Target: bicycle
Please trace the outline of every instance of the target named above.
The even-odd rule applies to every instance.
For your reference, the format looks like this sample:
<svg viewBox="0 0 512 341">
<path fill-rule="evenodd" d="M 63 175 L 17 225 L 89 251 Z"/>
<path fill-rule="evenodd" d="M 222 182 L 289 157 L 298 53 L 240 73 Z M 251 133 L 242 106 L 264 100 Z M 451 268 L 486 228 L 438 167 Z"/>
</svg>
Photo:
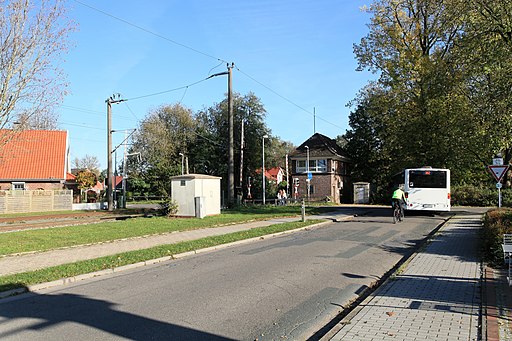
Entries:
<svg viewBox="0 0 512 341">
<path fill-rule="evenodd" d="M 404 216 L 403 211 L 400 206 L 400 204 L 398 200 L 397 200 L 393 202 L 393 223 L 395 224 L 399 221 L 403 221 Z"/>
</svg>

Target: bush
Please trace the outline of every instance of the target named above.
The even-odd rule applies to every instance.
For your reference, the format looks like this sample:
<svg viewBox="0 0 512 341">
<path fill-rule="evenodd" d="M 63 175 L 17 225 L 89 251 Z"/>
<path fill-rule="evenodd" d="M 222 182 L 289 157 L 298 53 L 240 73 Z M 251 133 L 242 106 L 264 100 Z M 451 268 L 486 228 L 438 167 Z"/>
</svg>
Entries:
<svg viewBox="0 0 512 341">
<path fill-rule="evenodd" d="M 166 198 L 160 202 L 159 205 L 159 210 L 162 215 L 169 217 L 176 215 L 178 211 L 178 203 L 170 198 Z"/>
<path fill-rule="evenodd" d="M 503 240 L 503 234 L 508 233 L 512 233 L 512 209 L 495 209 L 487 212 L 484 217 L 483 240 L 484 260 L 494 266 L 499 266 L 503 265 L 503 254 L 501 245 Z"/>
<path fill-rule="evenodd" d="M 451 204 L 455 206 L 474 206 L 481 207 L 498 206 L 498 192 L 496 188 L 490 187 L 480 187 L 468 185 L 461 186 L 451 186 Z M 512 206 L 512 189 L 502 189 L 502 206 Z"/>
</svg>

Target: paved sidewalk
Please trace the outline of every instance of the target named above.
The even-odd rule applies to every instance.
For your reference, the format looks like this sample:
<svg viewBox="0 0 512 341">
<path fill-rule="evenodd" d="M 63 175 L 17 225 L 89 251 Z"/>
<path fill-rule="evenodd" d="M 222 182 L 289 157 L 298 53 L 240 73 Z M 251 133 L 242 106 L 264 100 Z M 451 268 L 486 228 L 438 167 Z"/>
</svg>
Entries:
<svg viewBox="0 0 512 341">
<path fill-rule="evenodd" d="M 404 266 L 404 270 L 394 278 L 390 278 L 372 295 L 361 304 L 338 325 L 339 330 L 331 340 L 480 340 L 479 327 L 481 295 L 480 280 L 480 263 L 478 257 L 478 232 L 481 226 L 481 215 L 456 217 L 451 219 L 443 226 L 430 243 L 409 262 Z"/>
</svg>

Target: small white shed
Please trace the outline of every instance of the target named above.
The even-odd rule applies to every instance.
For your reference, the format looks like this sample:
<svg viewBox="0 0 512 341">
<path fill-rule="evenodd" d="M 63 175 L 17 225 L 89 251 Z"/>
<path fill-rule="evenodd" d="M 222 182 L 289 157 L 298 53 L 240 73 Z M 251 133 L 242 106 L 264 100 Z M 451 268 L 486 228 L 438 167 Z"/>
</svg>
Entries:
<svg viewBox="0 0 512 341">
<path fill-rule="evenodd" d="M 212 176 L 201 174 L 186 174 L 183 175 L 171 177 L 171 193 L 172 199 L 176 201 L 178 205 L 177 216 L 189 216 L 201 218 L 212 215 L 217 215 L 221 213 L 221 177 Z"/>
</svg>

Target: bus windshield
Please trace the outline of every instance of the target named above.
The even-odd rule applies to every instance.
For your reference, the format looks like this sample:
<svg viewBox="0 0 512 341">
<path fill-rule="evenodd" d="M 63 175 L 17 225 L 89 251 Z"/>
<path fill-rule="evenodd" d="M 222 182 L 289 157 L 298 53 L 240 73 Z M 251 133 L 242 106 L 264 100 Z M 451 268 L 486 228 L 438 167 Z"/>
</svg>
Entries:
<svg viewBox="0 0 512 341">
<path fill-rule="evenodd" d="M 447 188 L 447 171 L 422 170 L 410 170 L 409 175 L 409 180 L 408 184 L 410 188 Z"/>
</svg>

